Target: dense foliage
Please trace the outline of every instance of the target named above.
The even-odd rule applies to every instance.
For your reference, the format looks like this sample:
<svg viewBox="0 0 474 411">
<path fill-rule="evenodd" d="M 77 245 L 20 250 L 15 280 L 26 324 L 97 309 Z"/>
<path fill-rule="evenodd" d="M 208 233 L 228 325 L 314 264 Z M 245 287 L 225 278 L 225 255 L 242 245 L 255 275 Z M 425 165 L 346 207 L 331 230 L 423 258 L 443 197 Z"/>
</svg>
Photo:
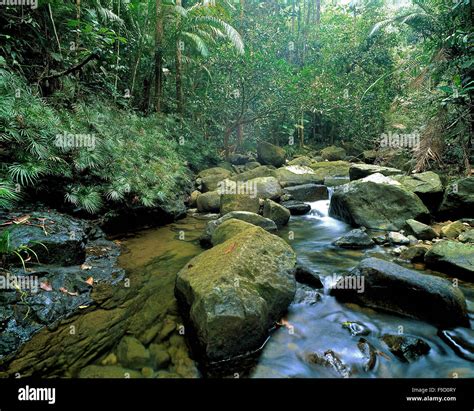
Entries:
<svg viewBox="0 0 474 411">
<path fill-rule="evenodd" d="M 472 121 L 473 60 L 472 11 L 468 0 L 413 0 L 395 8 L 389 0 L 338 1 L 320 0 L 235 1 L 211 0 L 39 0 L 38 6 L 0 6 L 0 207 L 9 207 L 21 198 L 36 198 L 65 203 L 93 214 L 116 205 L 166 206 L 176 201 L 177 192 L 186 191 L 190 180 L 189 171 L 212 165 L 233 152 L 253 149 L 260 139 L 284 146 L 289 154 L 334 144 L 343 145 L 351 156 L 378 148 L 382 132 L 421 133 L 421 148 L 415 154 L 414 168 L 442 167 L 470 174 Z"/>
</svg>

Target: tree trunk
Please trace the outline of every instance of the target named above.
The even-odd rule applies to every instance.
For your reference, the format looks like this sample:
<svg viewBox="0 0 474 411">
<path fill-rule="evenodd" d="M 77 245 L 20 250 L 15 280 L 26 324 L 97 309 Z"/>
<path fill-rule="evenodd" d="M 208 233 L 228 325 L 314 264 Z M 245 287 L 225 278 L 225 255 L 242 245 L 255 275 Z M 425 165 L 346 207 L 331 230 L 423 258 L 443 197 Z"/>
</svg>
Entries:
<svg viewBox="0 0 474 411">
<path fill-rule="evenodd" d="M 155 42 L 155 111 L 159 113 L 162 111 L 162 97 L 163 55 L 163 32 L 162 5 L 161 0 L 156 0 L 156 19 Z"/>
<path fill-rule="evenodd" d="M 180 115 L 183 115 L 184 102 L 182 82 L 182 42 L 178 34 L 176 42 L 175 71 L 176 70 L 175 78 L 176 84 L 176 92 L 177 110 Z M 179 28 L 180 22 L 180 17 L 178 14 L 177 19 L 177 28 Z M 181 0 L 176 0 L 176 6 L 181 6 L 182 4 Z"/>
<path fill-rule="evenodd" d="M 321 19 L 321 0 L 315 0 L 315 4 L 316 8 L 315 13 L 315 22 L 317 27 L 321 26 L 320 25 Z"/>
</svg>

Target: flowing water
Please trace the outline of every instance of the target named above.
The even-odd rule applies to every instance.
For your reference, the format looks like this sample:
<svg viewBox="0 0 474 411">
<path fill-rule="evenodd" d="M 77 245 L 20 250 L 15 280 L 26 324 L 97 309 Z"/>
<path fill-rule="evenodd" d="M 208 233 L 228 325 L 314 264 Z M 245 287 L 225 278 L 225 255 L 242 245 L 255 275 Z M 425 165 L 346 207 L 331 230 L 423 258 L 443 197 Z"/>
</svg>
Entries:
<svg viewBox="0 0 474 411">
<path fill-rule="evenodd" d="M 366 256 L 377 256 L 388 259 L 387 249 L 379 246 L 368 250 L 349 250 L 332 246 L 333 241 L 350 230 L 349 226 L 328 216 L 329 200 L 311 203 L 311 212 L 303 216 L 293 216 L 286 228 L 278 234 L 292 245 L 301 263 L 318 272 L 325 286 L 324 290 L 314 290 L 301 286 L 284 322 L 286 326 L 273 332 L 256 365 L 248 375 L 252 377 L 339 377 L 343 376 L 358 377 L 474 377 L 474 364 L 460 357 L 437 336 L 437 329 L 427 323 L 384 313 L 352 304 L 342 304 L 329 294 L 328 287 L 333 279 L 333 274 L 350 269 Z M 183 262 L 199 252 L 198 237 L 204 226 L 202 221 L 189 217 L 173 225 L 146 231 L 123 243 L 128 250 L 125 257 L 128 270 L 142 270 L 153 271 L 159 277 L 166 265 L 166 272 L 173 276 L 183 266 Z M 390 353 L 379 338 L 384 334 L 396 334 L 400 332 L 423 339 L 432 347 L 429 353 L 410 363 L 403 363 Z M 349 321 L 354 321 L 364 325 L 371 333 L 363 337 L 375 350 L 375 365 L 366 370 L 367 359 L 358 346 L 361 336 L 353 336 L 342 324 Z M 341 365 L 339 373 L 332 367 L 324 366 L 310 359 L 316 354 L 322 356 L 329 352 L 337 356 Z M 460 284 L 466 296 L 471 316 L 473 310 L 474 290 L 471 284 Z M 167 295 L 173 299 L 172 281 L 168 281 Z M 164 249 L 169 251 L 166 259 L 159 258 Z M 188 257 L 183 256 L 179 251 L 183 246 Z"/>
</svg>

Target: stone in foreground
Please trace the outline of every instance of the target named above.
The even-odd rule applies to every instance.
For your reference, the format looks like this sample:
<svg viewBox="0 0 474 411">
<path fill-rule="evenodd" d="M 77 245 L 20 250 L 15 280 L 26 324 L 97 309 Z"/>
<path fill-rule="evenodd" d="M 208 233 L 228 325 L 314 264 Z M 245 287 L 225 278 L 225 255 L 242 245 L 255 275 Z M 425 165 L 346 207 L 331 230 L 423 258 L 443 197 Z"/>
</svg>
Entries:
<svg viewBox="0 0 474 411">
<path fill-rule="evenodd" d="M 268 336 L 269 329 L 285 313 L 295 294 L 295 282 L 293 274 L 296 262 L 295 253 L 285 241 L 257 227 L 244 231 L 194 258 L 177 274 L 175 293 L 184 314 L 191 324 L 196 335 L 196 345 L 201 355 L 210 363 L 230 358 L 253 351 L 259 348 Z"/>
<path fill-rule="evenodd" d="M 420 319 L 441 327 L 469 326 L 469 321 L 465 299 L 463 294 L 459 288 L 453 286 L 450 281 L 434 276 L 419 273 L 405 268 L 394 263 L 375 258 L 367 258 L 362 261 L 350 275 L 356 278 L 362 276 L 364 283 L 364 288 L 363 292 L 354 288 L 333 288 L 330 292 L 342 301 L 349 301 L 390 312 L 404 315 L 413 318 Z"/>
</svg>

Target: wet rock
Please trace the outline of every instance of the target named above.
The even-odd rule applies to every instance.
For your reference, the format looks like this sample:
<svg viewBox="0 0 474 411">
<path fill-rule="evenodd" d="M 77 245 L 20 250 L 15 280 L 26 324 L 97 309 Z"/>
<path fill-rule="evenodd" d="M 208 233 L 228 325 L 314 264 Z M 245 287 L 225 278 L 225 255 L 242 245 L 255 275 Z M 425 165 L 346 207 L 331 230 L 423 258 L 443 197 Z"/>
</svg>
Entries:
<svg viewBox="0 0 474 411">
<path fill-rule="evenodd" d="M 311 364 L 313 364 L 325 367 L 330 368 L 340 377 L 347 378 L 351 376 L 351 371 L 349 367 L 331 350 L 326 350 L 323 355 L 316 353 L 311 353 L 306 356 L 307 361 Z"/>
<path fill-rule="evenodd" d="M 303 215 L 309 213 L 311 210 L 311 206 L 301 201 L 291 200 L 287 201 L 282 201 L 281 205 L 286 208 L 290 211 L 291 215 Z"/>
<path fill-rule="evenodd" d="M 417 263 L 422 262 L 424 261 L 424 257 L 431 247 L 429 245 L 421 244 L 417 244 L 413 246 L 406 249 L 401 252 L 400 257 L 402 260 L 409 261 L 413 263 Z"/>
<path fill-rule="evenodd" d="M 284 149 L 269 143 L 261 141 L 257 147 L 258 160 L 263 164 L 271 165 L 277 167 L 282 166 L 285 162 L 286 158 L 286 154 Z"/>
<path fill-rule="evenodd" d="M 414 174 L 407 176 L 394 176 L 393 178 L 400 182 L 404 187 L 417 195 L 431 212 L 437 211 L 443 197 L 443 185 L 438 175 L 433 172 L 429 171 L 424 173 Z"/>
<path fill-rule="evenodd" d="M 358 349 L 360 350 L 363 355 L 365 362 L 363 367 L 364 371 L 368 372 L 374 368 L 376 364 L 376 358 L 377 356 L 375 348 L 365 339 L 364 338 L 360 338 L 358 343 L 357 344 Z"/>
<path fill-rule="evenodd" d="M 447 240 L 438 242 L 426 253 L 425 258 L 426 264 L 434 269 L 445 273 L 453 277 L 466 279 L 468 281 L 474 281 L 474 248 L 472 245 Z"/>
<path fill-rule="evenodd" d="M 448 218 L 452 219 L 463 218 L 470 218 L 474 217 L 474 177 L 472 176 L 453 181 L 445 191 L 443 199 L 438 213 L 441 218 Z"/>
<path fill-rule="evenodd" d="M 474 229 L 470 229 L 470 230 L 460 234 L 458 238 L 459 241 L 465 243 L 474 243 Z"/>
<path fill-rule="evenodd" d="M 402 173 L 401 170 L 395 168 L 379 166 L 380 165 L 362 164 L 351 164 L 349 171 L 349 176 L 351 181 L 362 179 L 370 175 L 375 174 L 381 174 L 385 176 L 392 176 L 397 175 Z"/>
<path fill-rule="evenodd" d="M 183 313 L 192 325 L 197 337 L 197 345 L 204 357 L 211 362 L 225 359 L 257 349 L 267 337 L 269 329 L 273 323 L 280 319 L 293 299 L 295 292 L 295 283 L 293 272 L 296 262 L 295 253 L 285 241 L 267 232 L 258 226 L 245 231 L 193 258 L 177 275 L 175 293 Z"/>
<path fill-rule="evenodd" d="M 474 361 L 474 330 L 466 328 L 457 328 L 452 330 L 444 330 L 439 332 L 440 337 L 460 356 L 470 361 Z"/>
<path fill-rule="evenodd" d="M 436 232 L 430 226 L 412 219 L 407 219 L 406 224 L 409 232 L 410 232 L 417 238 L 421 240 L 426 240 L 430 241 L 438 236 Z"/>
<path fill-rule="evenodd" d="M 313 288 L 302 284 L 298 284 L 296 289 L 296 293 L 292 304 L 298 304 L 313 305 L 321 301 L 321 294 L 313 289 Z"/>
<path fill-rule="evenodd" d="M 27 246 L 37 254 L 40 263 L 45 264 L 54 264 L 66 266 L 74 265 L 83 263 L 85 259 L 85 247 L 87 240 L 87 236 L 86 232 L 88 229 L 86 223 L 78 219 L 49 210 L 42 212 L 38 211 L 27 213 L 13 213 L 0 215 L 0 224 L 5 224 L 15 219 L 28 216 L 24 223 L 20 224 L 13 224 L 4 228 L 0 229 L 0 234 L 5 230 L 10 231 L 10 248 L 15 249 L 21 246 Z M 20 260 L 15 257 L 11 262 L 21 266 Z"/>
<path fill-rule="evenodd" d="M 285 188 L 284 193 L 291 195 L 294 200 L 311 202 L 315 201 L 328 199 L 328 191 L 327 187 L 323 185 L 313 184 L 304 184 Z"/>
<path fill-rule="evenodd" d="M 466 303 L 463 293 L 449 281 L 438 277 L 420 273 L 405 268 L 394 263 L 375 258 L 366 258 L 350 273 L 346 275 L 353 282 L 340 283 L 349 285 L 345 287 L 333 288 L 330 293 L 343 302 L 355 302 L 359 304 L 420 319 L 439 326 L 465 326 L 469 324 Z M 354 287 L 348 287 L 354 283 L 358 276 L 363 283 L 364 287 L 363 292 Z"/>
<path fill-rule="evenodd" d="M 410 244 L 410 240 L 405 236 L 401 233 L 392 231 L 393 232 L 389 232 L 387 237 L 389 242 L 392 244 L 399 245 L 406 245 Z"/>
<path fill-rule="evenodd" d="M 126 367 L 134 369 L 140 369 L 143 367 L 148 365 L 150 361 L 150 354 L 146 348 L 142 344 L 138 339 L 128 336 L 122 337 L 122 339 L 117 348 L 117 356 L 120 363 Z"/>
<path fill-rule="evenodd" d="M 89 378 L 87 379 L 96 378 L 104 379 L 111 378 L 109 379 L 132 378 L 141 378 L 142 376 L 140 372 L 133 370 L 124 368 L 117 366 L 107 366 L 89 365 L 81 370 L 79 374 L 79 378 Z"/>
<path fill-rule="evenodd" d="M 235 211 L 246 211 L 254 213 L 258 213 L 260 208 L 259 199 L 255 196 L 251 196 L 243 194 L 222 194 L 220 201 L 220 212 L 222 216 L 230 212 Z"/>
<path fill-rule="evenodd" d="M 217 226 L 212 235 L 211 241 L 214 246 L 222 243 L 246 230 L 247 230 L 256 226 L 241 220 L 235 219 L 230 219 Z"/>
<path fill-rule="evenodd" d="M 430 347 L 425 341 L 415 337 L 404 335 L 396 335 L 386 334 L 381 337 L 381 339 L 389 349 L 397 358 L 403 362 L 412 362 L 417 360 L 420 356 L 428 354 Z"/>
<path fill-rule="evenodd" d="M 370 334 L 370 330 L 364 325 L 362 323 L 350 321 L 347 321 L 342 324 L 342 327 L 346 329 L 350 332 L 352 336 L 366 336 Z"/>
<path fill-rule="evenodd" d="M 214 231 L 219 225 L 228 220 L 233 218 L 236 219 L 241 220 L 253 225 L 258 226 L 270 232 L 277 232 L 277 227 L 274 221 L 254 213 L 243 211 L 234 211 L 236 212 L 231 212 L 215 220 L 208 222 L 208 223 L 204 232 L 200 237 L 200 241 L 201 245 L 206 246 L 212 245 L 212 235 Z"/>
<path fill-rule="evenodd" d="M 366 248 L 371 247 L 375 245 L 374 241 L 372 240 L 366 232 L 360 229 L 354 229 L 349 232 L 338 239 L 334 243 L 334 245 L 345 248 L 358 249 Z"/>
<path fill-rule="evenodd" d="M 321 155 L 324 160 L 333 161 L 344 160 L 346 156 L 346 152 L 343 148 L 334 146 L 330 146 L 321 150 Z"/>
<path fill-rule="evenodd" d="M 270 219 L 276 223 L 277 227 L 281 227 L 285 226 L 288 222 L 290 218 L 290 211 L 286 208 L 279 204 L 271 200 L 267 199 L 264 203 L 263 212 L 263 216 Z"/>
<path fill-rule="evenodd" d="M 450 239 L 455 239 L 462 233 L 468 229 L 461 221 L 454 221 L 456 222 L 452 222 L 445 225 L 441 228 L 441 236 Z"/>
<path fill-rule="evenodd" d="M 197 199 L 197 208 L 199 212 L 220 212 L 220 194 L 216 191 L 211 191 L 201 194 Z"/>
<path fill-rule="evenodd" d="M 171 358 L 165 345 L 161 344 L 154 344 L 154 343 L 149 346 L 150 357 L 151 363 L 154 369 L 163 369 L 169 366 L 171 362 Z"/>
<path fill-rule="evenodd" d="M 323 285 L 319 276 L 316 272 L 305 266 L 298 264 L 295 269 L 294 276 L 296 281 L 302 284 L 305 284 L 311 287 L 316 288 L 323 288 Z"/>
<path fill-rule="evenodd" d="M 368 177 L 337 187 L 331 199 L 329 215 L 356 226 L 363 226 L 375 229 L 400 231 L 405 225 L 406 220 L 411 219 L 426 220 L 429 216 L 428 210 L 417 196 L 404 188 L 396 181 L 380 174 L 373 174 Z"/>
</svg>

